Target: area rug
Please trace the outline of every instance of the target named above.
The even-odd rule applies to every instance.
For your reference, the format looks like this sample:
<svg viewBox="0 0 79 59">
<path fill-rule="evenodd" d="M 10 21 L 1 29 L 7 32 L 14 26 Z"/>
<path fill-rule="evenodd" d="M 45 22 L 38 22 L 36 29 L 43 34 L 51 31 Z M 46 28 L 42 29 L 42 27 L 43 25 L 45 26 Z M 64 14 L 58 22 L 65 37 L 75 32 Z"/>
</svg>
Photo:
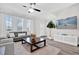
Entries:
<svg viewBox="0 0 79 59">
<path fill-rule="evenodd" d="M 15 55 L 57 55 L 60 51 L 60 49 L 53 46 L 48 45 L 48 44 L 44 47 L 35 51 L 31 53 L 30 50 L 30 46 L 27 44 L 21 44 L 17 43 L 16 45 L 15 43 Z"/>
</svg>

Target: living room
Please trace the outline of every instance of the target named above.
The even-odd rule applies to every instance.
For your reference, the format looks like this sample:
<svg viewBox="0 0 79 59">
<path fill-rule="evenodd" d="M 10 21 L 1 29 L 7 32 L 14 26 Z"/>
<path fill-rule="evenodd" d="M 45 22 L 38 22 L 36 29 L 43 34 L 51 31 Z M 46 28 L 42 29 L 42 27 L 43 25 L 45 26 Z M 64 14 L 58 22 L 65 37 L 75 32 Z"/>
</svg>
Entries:
<svg viewBox="0 0 79 59">
<path fill-rule="evenodd" d="M 78 11 L 79 9 L 79 4 L 77 3 L 0 3 L 0 48 L 1 52 L 0 50 L 1 55 L 78 55 L 79 53 L 79 46 L 78 48 L 79 42 L 79 38 L 78 40 L 79 34 L 79 19 L 78 21 L 79 15 Z M 50 22 L 50 21 L 56 25 L 56 26 L 52 28 L 50 27 L 51 25 L 48 27 L 47 26 Z M 34 39 L 32 43 L 29 43 L 29 40 L 32 40 L 28 38 L 32 38 Z M 36 42 L 35 39 L 40 39 L 43 41 Z M 42 44 L 38 44 L 42 42 L 43 42 Z M 41 45 L 45 45 L 43 46 L 41 48 Z M 34 48 L 36 47 L 36 49 L 32 49 Z M 25 40 L 26 39 L 28 40 Z"/>
</svg>

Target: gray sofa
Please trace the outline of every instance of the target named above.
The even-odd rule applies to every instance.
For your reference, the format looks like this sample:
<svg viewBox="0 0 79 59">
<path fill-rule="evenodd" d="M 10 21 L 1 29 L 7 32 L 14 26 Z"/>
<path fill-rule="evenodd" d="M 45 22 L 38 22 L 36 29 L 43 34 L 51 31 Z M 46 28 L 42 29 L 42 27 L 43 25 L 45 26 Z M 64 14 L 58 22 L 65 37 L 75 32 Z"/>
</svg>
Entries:
<svg viewBox="0 0 79 59">
<path fill-rule="evenodd" d="M 0 55 L 14 55 L 14 47 L 13 38 L 6 38 L 4 39 L 0 39 L 0 46 L 1 50 L 0 48 L 1 52 L 0 50 Z"/>
</svg>

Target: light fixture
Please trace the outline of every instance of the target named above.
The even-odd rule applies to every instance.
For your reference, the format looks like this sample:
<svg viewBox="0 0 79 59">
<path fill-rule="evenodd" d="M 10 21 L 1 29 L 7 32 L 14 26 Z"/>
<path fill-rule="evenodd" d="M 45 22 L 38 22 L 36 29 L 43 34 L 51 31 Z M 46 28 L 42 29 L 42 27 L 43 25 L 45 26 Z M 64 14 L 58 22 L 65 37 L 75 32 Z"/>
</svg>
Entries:
<svg viewBox="0 0 79 59">
<path fill-rule="evenodd" d="M 28 13 L 30 13 L 34 12 L 34 9 L 32 8 L 31 7 L 28 11 Z"/>
<path fill-rule="evenodd" d="M 35 12 L 33 11 L 41 12 L 41 10 L 35 7 L 36 3 L 30 3 L 30 6 L 23 5 L 24 8 L 28 8 L 27 12 L 30 13 Z"/>
</svg>

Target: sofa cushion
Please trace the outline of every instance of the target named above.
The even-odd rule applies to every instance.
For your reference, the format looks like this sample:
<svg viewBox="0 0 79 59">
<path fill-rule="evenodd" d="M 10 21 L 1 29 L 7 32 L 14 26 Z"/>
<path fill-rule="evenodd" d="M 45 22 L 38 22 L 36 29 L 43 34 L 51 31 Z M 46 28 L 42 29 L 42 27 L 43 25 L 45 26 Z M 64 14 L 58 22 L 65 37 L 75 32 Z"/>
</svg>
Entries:
<svg viewBox="0 0 79 59">
<path fill-rule="evenodd" d="M 24 33 L 20 33 L 22 34 L 18 34 L 18 37 L 27 35 Z"/>
<path fill-rule="evenodd" d="M 15 37 L 14 33 L 9 33 L 10 37 Z"/>
</svg>

